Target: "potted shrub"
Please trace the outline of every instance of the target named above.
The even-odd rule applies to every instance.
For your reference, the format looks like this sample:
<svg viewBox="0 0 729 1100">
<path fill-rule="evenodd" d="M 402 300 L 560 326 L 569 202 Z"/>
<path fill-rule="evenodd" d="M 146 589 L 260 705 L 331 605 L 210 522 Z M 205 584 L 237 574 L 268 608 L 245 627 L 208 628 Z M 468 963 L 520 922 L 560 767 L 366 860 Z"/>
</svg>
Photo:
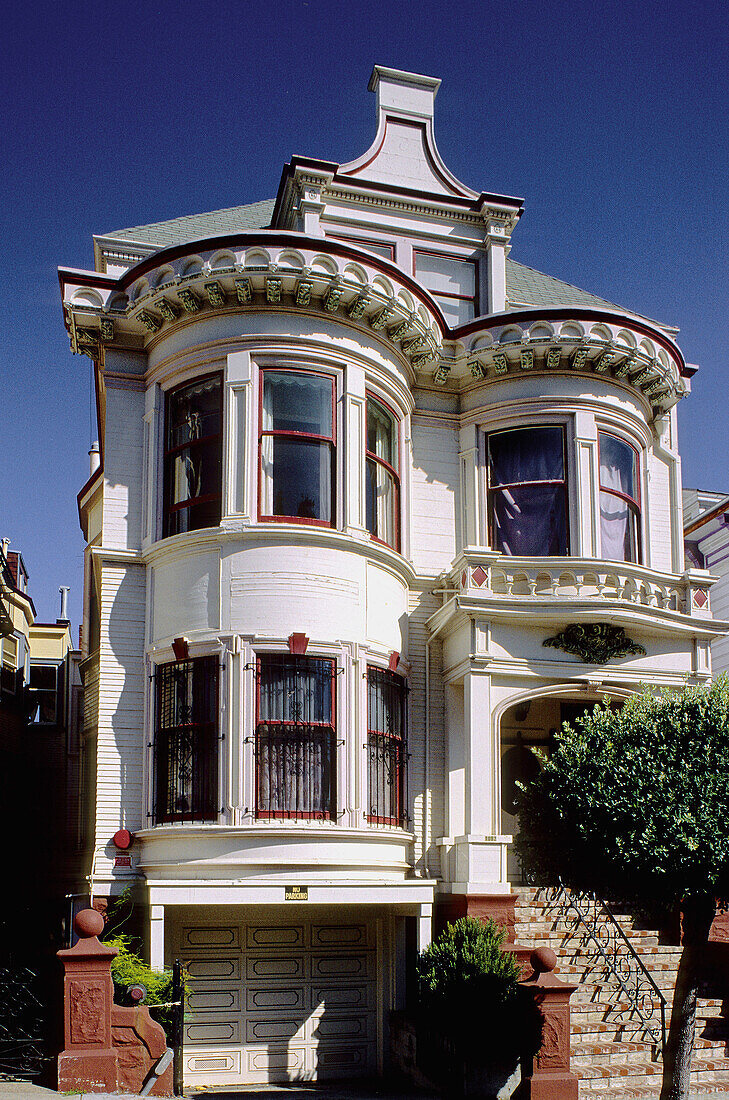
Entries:
<svg viewBox="0 0 729 1100">
<path fill-rule="evenodd" d="M 541 1019 L 532 999 L 519 987 L 519 967 L 512 954 L 501 951 L 506 933 L 491 921 L 463 918 L 448 926 L 419 956 L 417 964 L 418 992 L 418 1067 L 429 1079 L 443 1088 L 461 1095 L 507 1100 L 515 1091 L 521 1081 L 521 1061 L 531 1056 L 540 1047 Z"/>
</svg>

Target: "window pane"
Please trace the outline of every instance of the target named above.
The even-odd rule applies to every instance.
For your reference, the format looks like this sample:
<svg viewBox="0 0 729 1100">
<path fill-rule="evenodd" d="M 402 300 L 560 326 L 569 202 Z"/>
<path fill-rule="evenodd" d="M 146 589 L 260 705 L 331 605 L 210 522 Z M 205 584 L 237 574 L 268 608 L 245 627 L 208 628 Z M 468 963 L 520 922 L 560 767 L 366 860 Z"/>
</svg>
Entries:
<svg viewBox="0 0 729 1100">
<path fill-rule="evenodd" d="M 636 454 L 632 447 L 613 436 L 599 432 L 600 480 L 601 487 L 607 489 L 614 489 L 633 499 L 637 499 L 635 469 Z"/>
<path fill-rule="evenodd" d="M 198 820 L 216 817 L 218 780 L 217 769 L 217 679 L 218 673 L 217 658 L 210 657 L 161 666 L 156 673 L 157 720 L 155 738 L 156 821 Z"/>
<path fill-rule="evenodd" d="M 560 484 L 515 487 L 507 490 L 498 490 L 492 494 L 494 548 L 505 554 L 516 556 L 564 556 L 567 551 L 567 537 L 564 486 Z"/>
<path fill-rule="evenodd" d="M 397 495 L 395 479 L 387 469 L 372 459 L 366 459 L 366 526 L 371 534 L 397 550 Z"/>
<path fill-rule="evenodd" d="M 473 299 L 476 291 L 476 270 L 473 262 L 432 254 L 415 252 L 415 275 L 429 291 L 457 295 Z"/>
<path fill-rule="evenodd" d="M 610 493 L 600 492 L 601 552 L 602 558 L 611 561 L 624 561 L 637 563 L 639 559 L 638 546 L 638 516 L 633 507 L 620 497 Z"/>
<path fill-rule="evenodd" d="M 395 424 L 393 418 L 381 404 L 370 397 L 367 402 L 367 450 L 371 453 L 382 459 L 395 469 L 397 469 L 397 453 Z"/>
<path fill-rule="evenodd" d="M 171 505 L 205 495 L 219 493 L 221 468 L 220 457 L 220 440 L 216 438 L 208 442 L 186 447 L 171 456 L 172 467 L 171 472 Z"/>
<path fill-rule="evenodd" d="M 434 296 L 443 313 L 446 323 L 452 328 L 457 327 L 468 322 L 475 317 L 475 308 L 473 300 L 467 299 L 451 298 L 445 297 L 435 294 Z"/>
<path fill-rule="evenodd" d="M 501 485 L 511 485 L 528 482 L 564 480 L 563 434 L 561 427 L 538 427 L 538 428 L 509 431 L 492 434 L 489 438 L 489 483 L 491 488 Z"/>
<path fill-rule="evenodd" d="M 170 394 L 168 410 L 168 431 L 167 450 L 175 447 L 182 443 L 209 435 L 216 434 L 220 431 L 220 379 L 216 378 L 194 384 Z"/>
<path fill-rule="evenodd" d="M 31 688 L 55 690 L 57 681 L 57 666 L 45 666 L 31 665 L 29 672 L 29 683 Z"/>
<path fill-rule="evenodd" d="M 262 506 L 264 515 L 316 519 L 332 523 L 332 449 L 330 444 L 300 439 L 291 439 L 275 437 L 264 437 L 262 451 Z"/>
<path fill-rule="evenodd" d="M 303 373 L 281 373 L 266 371 L 264 375 L 263 416 L 262 430 L 291 431 L 332 437 L 332 385 L 330 379 Z"/>
<path fill-rule="evenodd" d="M 259 717 L 262 721 L 317 723 L 332 724 L 332 677 L 333 667 L 331 661 L 306 658 L 293 659 L 285 657 L 260 657 L 260 681 Z"/>
</svg>

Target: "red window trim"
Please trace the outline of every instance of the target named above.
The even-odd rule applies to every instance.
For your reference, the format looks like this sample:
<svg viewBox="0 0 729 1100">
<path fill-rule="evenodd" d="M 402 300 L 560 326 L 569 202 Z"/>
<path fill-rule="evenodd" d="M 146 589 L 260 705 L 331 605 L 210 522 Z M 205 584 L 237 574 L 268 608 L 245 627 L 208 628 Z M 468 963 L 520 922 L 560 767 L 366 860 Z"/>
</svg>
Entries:
<svg viewBox="0 0 729 1100">
<path fill-rule="evenodd" d="M 326 372 L 288 367 L 268 366 L 259 369 L 258 422 L 258 481 L 257 492 L 258 518 L 260 522 L 292 523 L 329 528 L 336 528 L 337 483 L 336 458 L 336 407 L 337 401 L 336 378 Z M 269 514 L 262 512 L 262 443 L 264 436 L 309 440 L 329 444 L 332 467 L 332 480 L 331 521 L 314 518 Z M 264 381 L 266 372 L 281 374 L 295 374 L 322 377 L 330 382 L 332 390 L 332 437 L 303 432 L 278 430 L 264 431 L 262 427 Z"/>
<path fill-rule="evenodd" d="M 494 494 L 511 488 L 535 485 L 562 485 L 564 496 L 566 544 L 565 548 L 565 556 L 569 556 L 571 552 L 568 474 L 568 462 L 565 424 L 556 423 L 516 425 L 485 433 L 485 464 L 487 484 L 488 538 L 490 549 L 496 549 L 493 517 L 494 511 L 492 503 Z M 492 487 L 490 481 L 489 443 L 492 436 L 511 432 L 537 430 L 543 428 L 561 429 L 562 439 L 563 479 L 547 479 L 539 481 L 528 481 L 505 484 Z"/>
<path fill-rule="evenodd" d="M 384 540 L 370 532 L 371 539 L 379 544 L 387 546 L 399 553 L 401 552 L 401 497 L 400 476 L 399 471 L 367 449 L 367 426 L 365 422 L 365 460 L 370 459 L 387 469 L 393 475 L 395 494 L 395 545 L 391 546 Z M 367 416 L 367 403 L 372 400 L 379 404 L 392 418 L 395 432 L 398 467 L 401 466 L 401 418 L 391 406 L 374 392 L 367 390 L 365 394 L 365 421 Z"/>
<path fill-rule="evenodd" d="M 452 253 L 429 249 L 413 248 L 412 274 L 414 278 L 418 279 L 417 273 L 416 256 L 421 255 L 428 255 L 471 265 L 474 269 L 474 296 L 456 294 L 443 291 L 435 291 L 425 287 L 430 295 L 445 298 L 451 300 L 460 300 L 473 302 L 474 314 L 477 315 L 477 307 L 480 300 L 480 267 L 479 260 L 468 257 L 462 257 Z"/>
<path fill-rule="evenodd" d="M 214 500 L 219 500 L 222 514 L 222 453 L 223 431 L 223 373 L 219 370 L 190 379 L 175 386 L 165 392 L 164 421 L 163 484 L 163 537 L 169 537 L 174 533 L 168 530 L 170 516 L 183 509 Z M 169 424 L 169 412 L 170 400 L 176 392 L 217 378 L 219 385 L 219 432 L 179 444 L 171 448 L 167 447 Z M 173 505 L 169 503 L 169 497 L 171 484 L 170 471 L 170 457 L 186 448 L 196 448 L 217 439 L 220 440 L 221 460 L 219 488 L 218 492 L 184 500 Z"/>
<path fill-rule="evenodd" d="M 313 661 L 326 662 L 331 666 L 330 685 L 332 722 L 303 722 L 276 720 L 265 720 L 266 726 L 294 726 L 298 725 L 330 731 L 334 748 L 336 748 L 336 659 L 311 655 L 293 655 L 284 651 L 278 652 L 260 653 L 256 655 L 255 726 L 254 742 L 262 721 L 260 713 L 261 660 L 270 657 L 278 659 L 283 663 L 288 661 L 292 664 Z M 254 777 L 254 819 L 259 820 L 336 820 L 336 800 L 337 794 L 336 771 L 336 753 L 333 754 L 334 775 L 332 785 L 332 805 L 329 811 L 262 811 L 258 805 L 258 795 L 260 779 L 259 766 L 259 757 L 257 752 L 254 757 L 255 762 Z"/>
<path fill-rule="evenodd" d="M 633 512 L 636 524 L 636 553 L 637 560 L 634 564 L 642 565 L 643 550 L 642 514 L 640 472 L 641 468 L 641 457 L 638 448 L 630 441 L 615 433 L 598 428 L 598 470 L 599 492 L 608 494 L 624 501 Z M 601 438 L 604 436 L 608 436 L 630 448 L 634 455 L 634 485 L 638 496 L 632 497 L 618 490 L 602 485 L 600 470 Z"/>
</svg>

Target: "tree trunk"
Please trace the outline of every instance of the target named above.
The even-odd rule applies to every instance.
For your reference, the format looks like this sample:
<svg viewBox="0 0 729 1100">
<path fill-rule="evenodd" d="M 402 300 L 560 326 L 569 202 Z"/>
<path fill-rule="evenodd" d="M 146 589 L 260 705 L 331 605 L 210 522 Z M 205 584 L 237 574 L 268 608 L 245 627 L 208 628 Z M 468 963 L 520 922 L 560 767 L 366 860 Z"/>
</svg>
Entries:
<svg viewBox="0 0 729 1100">
<path fill-rule="evenodd" d="M 685 901 L 683 908 L 683 949 L 676 979 L 667 1045 L 665 1053 L 661 1100 L 688 1100 L 690 1093 L 690 1074 L 694 1045 L 696 1010 L 702 964 L 709 933 L 716 909 L 714 897 L 703 896 Z"/>
</svg>

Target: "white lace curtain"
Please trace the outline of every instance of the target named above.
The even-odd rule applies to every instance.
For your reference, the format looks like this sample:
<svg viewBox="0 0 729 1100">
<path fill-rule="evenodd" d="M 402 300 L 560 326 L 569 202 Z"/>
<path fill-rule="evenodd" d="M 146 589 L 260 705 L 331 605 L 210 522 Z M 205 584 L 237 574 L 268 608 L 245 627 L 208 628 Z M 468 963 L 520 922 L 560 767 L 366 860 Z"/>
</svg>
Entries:
<svg viewBox="0 0 729 1100">
<path fill-rule="evenodd" d="M 600 446 L 600 487 L 601 557 L 607 560 L 618 561 L 634 561 L 636 557 L 636 518 L 631 506 L 621 497 L 601 490 L 611 489 L 631 498 L 635 497 L 634 473 L 635 455 L 631 447 L 614 437 L 601 433 L 599 438 Z"/>
</svg>

